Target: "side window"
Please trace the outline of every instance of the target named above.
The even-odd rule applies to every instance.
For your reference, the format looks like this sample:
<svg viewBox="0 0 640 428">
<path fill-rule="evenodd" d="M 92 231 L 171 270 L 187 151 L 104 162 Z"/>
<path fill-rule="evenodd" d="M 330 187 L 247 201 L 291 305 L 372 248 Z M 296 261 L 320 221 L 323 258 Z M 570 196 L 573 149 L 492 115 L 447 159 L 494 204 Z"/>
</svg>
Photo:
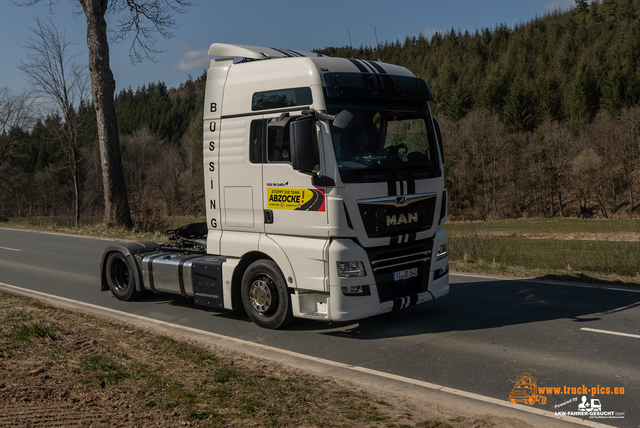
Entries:
<svg viewBox="0 0 640 428">
<path fill-rule="evenodd" d="M 297 106 L 304 106 L 313 104 L 312 93 L 310 87 L 302 87 L 300 88 L 293 88 L 269 91 L 259 92 L 254 93 L 252 99 L 252 111 L 256 111 Z"/>
<path fill-rule="evenodd" d="M 251 163 L 291 163 L 291 152 L 290 129 L 289 124 L 281 128 L 268 127 L 269 120 L 252 120 L 250 132 L 250 159 Z M 320 170 L 320 159 L 317 135 L 314 131 L 311 136 L 314 151 L 315 165 L 314 172 Z"/>
<path fill-rule="evenodd" d="M 263 133 L 264 126 L 264 122 L 261 118 L 260 120 L 255 120 L 251 122 L 250 135 L 250 163 L 264 163 L 265 156 L 264 155 L 264 131 Z"/>
<path fill-rule="evenodd" d="M 289 127 L 288 126 L 283 129 L 268 129 L 267 158 L 269 162 L 291 162 L 290 137 Z"/>
</svg>

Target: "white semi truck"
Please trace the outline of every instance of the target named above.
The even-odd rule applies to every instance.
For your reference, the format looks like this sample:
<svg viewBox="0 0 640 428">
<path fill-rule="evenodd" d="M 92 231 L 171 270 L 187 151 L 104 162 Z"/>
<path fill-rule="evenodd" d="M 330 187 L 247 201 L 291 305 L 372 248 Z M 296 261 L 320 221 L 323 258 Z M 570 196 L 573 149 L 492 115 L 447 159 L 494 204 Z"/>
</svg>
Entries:
<svg viewBox="0 0 640 428">
<path fill-rule="evenodd" d="M 328 57 L 309 52 L 217 43 L 210 46 L 211 63 L 206 84 L 203 139 L 206 222 L 175 229 L 166 244 L 146 241 L 111 245 L 105 250 L 101 265 L 101 287 L 122 300 L 130 300 L 148 291 L 177 294 L 194 299 L 197 305 L 232 310 L 243 308 L 258 326 L 275 329 L 287 325 L 294 317 L 325 321 L 348 321 L 402 309 L 441 297 L 449 292 L 447 234 L 442 226 L 447 218 L 440 131 L 427 106 L 432 97 L 428 84 L 401 66 L 365 60 Z"/>
</svg>

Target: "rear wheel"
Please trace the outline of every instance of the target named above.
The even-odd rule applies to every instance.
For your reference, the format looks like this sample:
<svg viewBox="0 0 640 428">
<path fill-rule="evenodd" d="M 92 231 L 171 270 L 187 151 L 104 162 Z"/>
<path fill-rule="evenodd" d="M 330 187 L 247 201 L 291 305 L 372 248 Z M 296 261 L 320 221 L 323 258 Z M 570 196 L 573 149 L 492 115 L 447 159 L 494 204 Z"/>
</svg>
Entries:
<svg viewBox="0 0 640 428">
<path fill-rule="evenodd" d="M 243 276 L 241 287 L 241 295 L 244 308 L 251 319 L 259 326 L 264 328 L 275 329 L 286 326 L 293 320 L 290 297 L 283 274 L 275 262 L 268 260 L 258 260 L 249 266 Z"/>
<path fill-rule="evenodd" d="M 136 290 L 137 267 L 130 262 L 125 255 L 119 252 L 114 252 L 108 256 L 106 264 L 106 277 L 108 285 L 113 295 L 120 300 L 133 300 L 141 294 Z"/>
</svg>

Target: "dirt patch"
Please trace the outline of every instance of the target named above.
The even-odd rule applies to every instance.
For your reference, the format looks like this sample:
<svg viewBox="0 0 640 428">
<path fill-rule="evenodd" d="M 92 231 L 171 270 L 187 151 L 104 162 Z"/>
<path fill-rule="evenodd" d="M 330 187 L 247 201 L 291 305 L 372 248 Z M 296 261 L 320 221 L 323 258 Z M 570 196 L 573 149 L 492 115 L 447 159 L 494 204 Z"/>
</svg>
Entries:
<svg viewBox="0 0 640 428">
<path fill-rule="evenodd" d="M 241 354 L 179 341 L 122 324 L 46 306 L 27 298 L 0 292 L 0 426 L 21 427 L 227 427 L 289 426 L 304 427 L 526 427 L 530 425 L 517 420 L 487 415 L 475 417 L 463 416 L 412 400 L 377 391 L 364 391 L 350 384 L 316 376 Z"/>
</svg>

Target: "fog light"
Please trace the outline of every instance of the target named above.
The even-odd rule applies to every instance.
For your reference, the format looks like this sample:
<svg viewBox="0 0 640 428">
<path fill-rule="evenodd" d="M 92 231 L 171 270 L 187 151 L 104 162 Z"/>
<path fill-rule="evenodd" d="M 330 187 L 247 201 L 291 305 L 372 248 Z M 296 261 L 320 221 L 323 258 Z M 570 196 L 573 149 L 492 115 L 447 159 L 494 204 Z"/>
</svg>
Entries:
<svg viewBox="0 0 640 428">
<path fill-rule="evenodd" d="M 369 286 L 345 286 L 341 287 L 342 291 L 345 296 L 369 296 L 370 294 L 370 290 Z"/>
<path fill-rule="evenodd" d="M 337 262 L 338 273 L 339 277 L 357 277 L 366 276 L 366 272 L 364 266 L 364 264 L 360 261 L 349 261 L 345 262 Z"/>
<path fill-rule="evenodd" d="M 436 280 L 448 274 L 449 270 L 448 264 L 442 268 L 439 269 L 434 272 L 434 280 Z"/>
<path fill-rule="evenodd" d="M 447 243 L 440 245 L 437 251 L 436 261 L 439 261 L 447 257 L 448 256 L 447 249 Z"/>
</svg>

